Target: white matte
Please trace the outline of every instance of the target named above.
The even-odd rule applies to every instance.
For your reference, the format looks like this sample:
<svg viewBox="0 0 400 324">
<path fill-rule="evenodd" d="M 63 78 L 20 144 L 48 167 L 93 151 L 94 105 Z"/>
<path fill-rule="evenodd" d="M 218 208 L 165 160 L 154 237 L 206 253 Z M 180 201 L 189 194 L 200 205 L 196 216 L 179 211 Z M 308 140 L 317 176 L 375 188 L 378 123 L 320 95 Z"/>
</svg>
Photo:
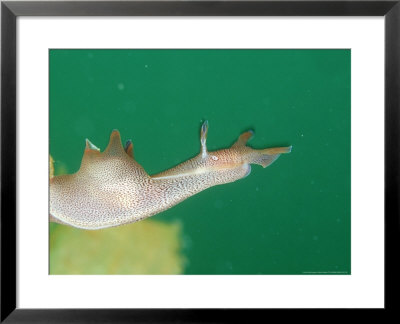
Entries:
<svg viewBox="0 0 400 324">
<path fill-rule="evenodd" d="M 18 169 L 17 261 L 18 295 L 17 306 L 24 308 L 130 308 L 176 307 L 180 308 L 217 307 L 267 308 L 274 307 L 383 307 L 384 297 L 384 29 L 384 18 L 235 18 L 168 17 L 164 18 L 68 18 L 18 17 L 18 124 L 17 129 Z M 352 94 L 351 221 L 352 275 L 321 275 L 279 276 L 275 275 L 233 276 L 134 276 L 48 276 L 48 269 L 48 67 L 48 48 L 352 48 Z"/>
</svg>

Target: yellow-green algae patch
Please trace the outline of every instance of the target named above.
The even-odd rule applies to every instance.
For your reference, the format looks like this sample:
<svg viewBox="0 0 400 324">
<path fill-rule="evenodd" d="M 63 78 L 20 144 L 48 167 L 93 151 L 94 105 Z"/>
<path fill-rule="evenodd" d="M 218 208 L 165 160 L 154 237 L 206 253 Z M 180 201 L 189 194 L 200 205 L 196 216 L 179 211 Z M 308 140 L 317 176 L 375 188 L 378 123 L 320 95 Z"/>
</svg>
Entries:
<svg viewBox="0 0 400 324">
<path fill-rule="evenodd" d="M 88 231 L 57 224 L 51 224 L 50 233 L 50 274 L 157 274 L 182 274 L 185 260 L 181 253 L 182 249 L 182 227 L 180 223 L 165 223 L 149 220 L 124 226 L 95 231 Z"/>
</svg>

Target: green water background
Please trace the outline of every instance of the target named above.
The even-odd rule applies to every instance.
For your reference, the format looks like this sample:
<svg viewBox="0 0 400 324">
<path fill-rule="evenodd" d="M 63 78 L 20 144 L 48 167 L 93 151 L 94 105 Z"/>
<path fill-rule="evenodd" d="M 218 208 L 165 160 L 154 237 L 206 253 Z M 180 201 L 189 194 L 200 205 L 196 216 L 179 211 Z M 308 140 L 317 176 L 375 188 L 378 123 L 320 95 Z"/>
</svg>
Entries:
<svg viewBox="0 0 400 324">
<path fill-rule="evenodd" d="M 181 274 L 261 274 L 350 273 L 350 50 L 50 50 L 50 153 L 55 161 L 56 173 L 75 173 L 79 168 L 86 137 L 103 151 L 114 128 L 119 130 L 123 140 L 133 139 L 135 159 L 151 174 L 165 170 L 198 154 L 200 146 L 199 137 L 201 121 L 209 120 L 208 149 L 215 150 L 230 146 L 241 132 L 251 129 L 256 133 L 248 144 L 255 148 L 293 145 L 292 153 L 282 156 L 267 169 L 254 165 L 249 176 L 234 183 L 213 187 L 190 198 L 180 204 L 145 221 L 182 224 L 177 252 L 186 259 Z M 66 258 L 80 258 L 79 254 L 69 255 L 68 234 L 63 244 L 56 245 L 55 234 L 60 235 L 66 226 L 50 224 L 50 264 L 62 265 Z M 96 266 L 102 274 L 102 258 L 96 258 Z M 72 273 L 84 273 L 85 269 L 78 268 Z M 122 273 L 130 273 L 129 267 Z M 90 261 L 90 255 L 83 256 Z"/>
</svg>

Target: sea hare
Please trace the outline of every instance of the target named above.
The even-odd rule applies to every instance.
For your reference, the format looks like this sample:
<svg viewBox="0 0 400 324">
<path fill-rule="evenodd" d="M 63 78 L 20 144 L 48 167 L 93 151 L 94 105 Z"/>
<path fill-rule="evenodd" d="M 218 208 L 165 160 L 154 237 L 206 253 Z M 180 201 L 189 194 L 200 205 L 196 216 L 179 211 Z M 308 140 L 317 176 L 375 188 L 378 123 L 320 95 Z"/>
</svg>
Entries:
<svg viewBox="0 0 400 324">
<path fill-rule="evenodd" d="M 245 145 L 254 133 L 250 130 L 240 135 L 238 139 L 230 148 L 209 152 L 206 146 L 208 124 L 206 121 L 201 128 L 201 151 L 197 156 L 170 169 L 155 175 L 150 176 L 134 158 L 132 141 L 128 141 L 123 148 L 119 132 L 115 129 L 111 134 L 109 144 L 103 153 L 87 139 L 85 149 L 80 168 L 75 174 L 55 176 L 50 178 L 50 220 L 59 223 L 79 228 L 91 230 L 106 228 L 136 222 L 161 212 L 206 189 L 216 185 L 229 183 L 248 176 L 251 170 L 250 164 L 259 164 L 265 168 L 277 159 L 281 153 L 287 153 L 291 151 L 291 147 L 279 147 L 257 150 Z"/>
</svg>

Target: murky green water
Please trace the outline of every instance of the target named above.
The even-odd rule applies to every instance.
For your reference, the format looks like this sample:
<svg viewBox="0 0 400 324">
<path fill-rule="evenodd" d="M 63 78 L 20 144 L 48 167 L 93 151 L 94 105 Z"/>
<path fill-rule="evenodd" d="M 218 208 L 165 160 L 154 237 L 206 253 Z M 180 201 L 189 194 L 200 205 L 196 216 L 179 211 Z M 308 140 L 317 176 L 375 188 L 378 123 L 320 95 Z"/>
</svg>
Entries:
<svg viewBox="0 0 400 324">
<path fill-rule="evenodd" d="M 160 172 L 198 154 L 200 146 L 199 135 L 201 122 L 207 118 L 210 126 L 207 143 L 210 151 L 231 146 L 242 131 L 253 129 L 256 135 L 248 144 L 256 148 L 293 145 L 292 153 L 282 156 L 266 170 L 255 164 L 249 177 L 233 183 L 211 188 L 168 210 L 139 223 L 101 231 L 84 231 L 56 224 L 50 225 L 50 273 L 102 274 L 167 273 L 202 274 L 282 274 L 333 273 L 350 274 L 350 50 L 50 50 L 50 152 L 55 161 L 56 174 L 72 173 L 78 170 L 87 137 L 103 151 L 114 128 L 120 130 L 123 141 L 132 138 L 136 159 L 149 174 Z"/>
</svg>

